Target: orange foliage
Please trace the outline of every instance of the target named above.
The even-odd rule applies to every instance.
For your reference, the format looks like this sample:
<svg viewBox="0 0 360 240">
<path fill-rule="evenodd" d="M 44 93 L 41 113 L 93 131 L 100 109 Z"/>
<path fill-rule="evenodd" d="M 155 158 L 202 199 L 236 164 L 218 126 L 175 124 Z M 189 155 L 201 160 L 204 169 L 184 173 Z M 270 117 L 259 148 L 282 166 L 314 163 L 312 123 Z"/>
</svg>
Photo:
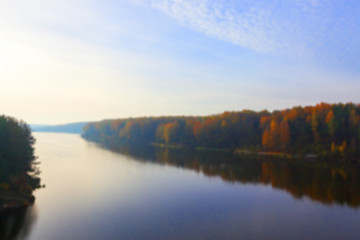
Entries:
<svg viewBox="0 0 360 240">
<path fill-rule="evenodd" d="M 201 130 L 202 125 L 199 121 L 195 121 L 193 129 L 193 133 L 196 138 L 198 138 Z"/>
</svg>

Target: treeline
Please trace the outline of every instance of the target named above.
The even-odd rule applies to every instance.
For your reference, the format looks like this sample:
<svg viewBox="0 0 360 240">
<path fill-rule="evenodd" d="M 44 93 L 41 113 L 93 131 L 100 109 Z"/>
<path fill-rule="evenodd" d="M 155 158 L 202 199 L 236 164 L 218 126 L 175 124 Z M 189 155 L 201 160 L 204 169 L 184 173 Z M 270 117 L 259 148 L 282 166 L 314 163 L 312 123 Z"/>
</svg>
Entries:
<svg viewBox="0 0 360 240">
<path fill-rule="evenodd" d="M 0 118 L 0 191 L 21 193 L 23 195 L 30 195 L 34 189 L 40 186 L 40 180 L 38 177 L 38 171 L 35 160 L 34 151 L 34 146 L 35 140 L 32 135 L 29 126 L 25 123 L 16 119 L 2 115 Z"/>
<path fill-rule="evenodd" d="M 277 151 L 298 154 L 315 153 L 319 155 L 360 156 L 360 105 L 351 103 L 343 104 L 333 104 L 321 103 L 315 106 L 299 107 L 274 112 L 262 111 L 258 112 L 247 110 L 239 112 L 225 112 L 221 114 L 202 117 L 152 117 L 106 120 L 99 122 L 89 123 L 83 127 L 83 137 L 97 141 L 116 141 L 122 143 L 149 143 L 178 144 L 195 147 L 241 149 L 261 151 Z"/>
</svg>

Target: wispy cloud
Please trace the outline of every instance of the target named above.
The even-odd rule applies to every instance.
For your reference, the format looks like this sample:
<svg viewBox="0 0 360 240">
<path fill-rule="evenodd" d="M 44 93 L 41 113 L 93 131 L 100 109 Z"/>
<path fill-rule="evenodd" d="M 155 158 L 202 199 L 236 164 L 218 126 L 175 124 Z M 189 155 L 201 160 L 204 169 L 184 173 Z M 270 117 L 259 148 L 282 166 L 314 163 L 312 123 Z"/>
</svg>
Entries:
<svg viewBox="0 0 360 240">
<path fill-rule="evenodd" d="M 359 73 L 347 67 L 343 72 L 336 68 L 320 68 L 311 62 L 340 61 L 360 71 L 358 57 L 360 52 L 359 5 L 355 0 L 340 1 L 320 0 L 275 0 L 271 1 L 229 0 L 106 0 L 78 1 L 34 0 L 30 1 L 0 1 L 0 99 L 2 112 L 35 122 L 43 121 L 56 122 L 146 115 L 181 114 L 209 114 L 225 110 L 279 108 L 302 104 L 312 104 L 318 101 L 359 101 Z M 306 56 L 305 62 L 298 56 Z"/>
<path fill-rule="evenodd" d="M 334 50 L 335 57 L 345 51 L 349 51 L 349 47 L 356 47 L 355 52 L 360 53 L 359 48 L 354 44 L 360 44 L 358 23 L 360 19 L 359 10 L 360 6 L 358 1 L 309 0 L 281 1 L 259 1 L 245 0 L 241 1 L 231 0 L 154 0 L 146 1 L 136 0 L 161 11 L 184 26 L 216 38 L 264 53 L 277 53 L 290 55 L 303 56 L 317 54 L 321 51 L 327 51 L 328 46 Z"/>
</svg>

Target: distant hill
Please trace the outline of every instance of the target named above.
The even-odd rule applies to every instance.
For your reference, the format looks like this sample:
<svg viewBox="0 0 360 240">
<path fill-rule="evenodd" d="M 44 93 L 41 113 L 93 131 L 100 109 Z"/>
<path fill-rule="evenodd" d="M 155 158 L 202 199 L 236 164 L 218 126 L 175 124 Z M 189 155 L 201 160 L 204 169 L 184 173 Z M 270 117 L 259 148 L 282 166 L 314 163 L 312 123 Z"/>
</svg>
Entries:
<svg viewBox="0 0 360 240">
<path fill-rule="evenodd" d="M 82 128 L 88 123 L 86 122 L 80 122 L 76 123 L 72 123 L 59 125 L 47 125 L 31 124 L 30 126 L 33 132 L 55 132 L 66 133 L 81 134 L 82 132 Z"/>
</svg>

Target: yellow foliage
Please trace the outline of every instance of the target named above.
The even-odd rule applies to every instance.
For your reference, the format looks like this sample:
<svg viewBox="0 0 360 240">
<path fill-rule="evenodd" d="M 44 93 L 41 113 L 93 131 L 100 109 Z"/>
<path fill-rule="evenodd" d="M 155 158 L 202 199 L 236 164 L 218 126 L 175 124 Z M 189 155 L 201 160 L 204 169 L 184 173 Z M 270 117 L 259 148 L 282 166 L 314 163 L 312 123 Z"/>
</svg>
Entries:
<svg viewBox="0 0 360 240">
<path fill-rule="evenodd" d="M 1 183 L 0 185 L 0 189 L 4 191 L 8 191 L 10 187 L 11 186 L 7 183 Z"/>
</svg>

